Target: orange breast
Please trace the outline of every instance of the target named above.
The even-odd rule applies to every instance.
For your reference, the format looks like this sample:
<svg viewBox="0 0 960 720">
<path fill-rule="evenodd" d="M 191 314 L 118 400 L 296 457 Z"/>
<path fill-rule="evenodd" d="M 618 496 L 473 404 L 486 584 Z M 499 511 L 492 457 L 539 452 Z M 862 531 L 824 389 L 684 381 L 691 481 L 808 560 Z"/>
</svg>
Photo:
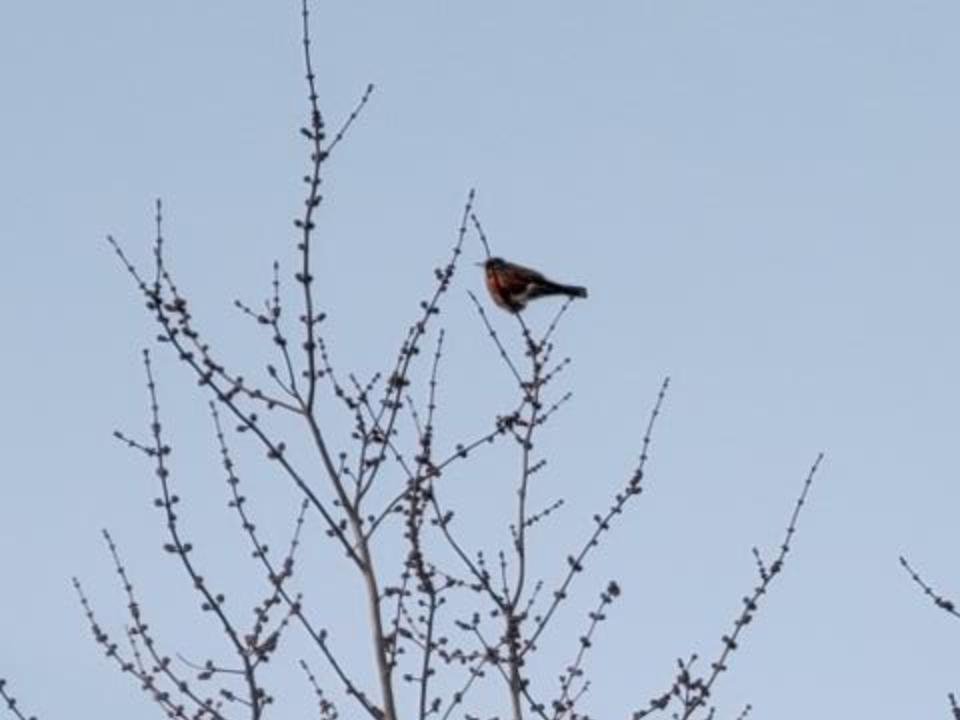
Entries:
<svg viewBox="0 0 960 720">
<path fill-rule="evenodd" d="M 492 268 L 485 271 L 485 280 L 488 291 L 495 304 L 503 308 L 511 309 L 506 299 L 504 290 L 499 280 L 498 274 Z"/>
</svg>

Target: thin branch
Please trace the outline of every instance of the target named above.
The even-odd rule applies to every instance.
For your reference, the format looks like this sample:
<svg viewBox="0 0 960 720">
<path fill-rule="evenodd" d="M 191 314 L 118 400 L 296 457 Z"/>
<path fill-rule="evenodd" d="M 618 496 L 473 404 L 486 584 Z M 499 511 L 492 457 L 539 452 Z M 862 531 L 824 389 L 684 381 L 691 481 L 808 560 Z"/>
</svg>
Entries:
<svg viewBox="0 0 960 720">
<path fill-rule="evenodd" d="M 339 713 L 333 703 L 328 700 L 318 682 L 307 663 L 303 660 L 299 661 L 300 666 L 306 675 L 317 699 L 319 714 L 321 720 L 337 720 Z"/>
<path fill-rule="evenodd" d="M 373 84 L 368 84 L 359 102 L 335 135 L 326 150 L 328 157 L 337 145 L 341 142 L 368 102 L 375 88 Z"/>
<path fill-rule="evenodd" d="M 305 338 L 303 346 L 307 364 L 307 396 L 304 404 L 306 412 L 313 413 L 318 376 L 317 371 L 317 351 L 316 328 L 318 317 L 314 312 L 313 278 L 311 266 L 311 243 L 315 227 L 313 216 L 322 201 L 320 192 L 321 178 L 321 167 L 327 156 L 323 143 L 325 139 L 325 125 L 319 106 L 319 100 L 316 88 L 316 78 L 312 64 L 308 1 L 302 0 L 302 42 L 310 111 L 310 128 L 302 131 L 312 145 L 310 174 L 303 179 L 308 186 L 302 218 L 296 220 L 295 224 L 301 231 L 301 241 L 298 247 L 301 254 L 301 270 L 295 276 L 303 291 L 304 313 L 301 319 L 305 329 Z"/>
<path fill-rule="evenodd" d="M 719 675 L 726 670 L 729 656 L 738 646 L 738 638 L 745 627 L 752 621 L 760 600 L 766 593 L 773 579 L 781 573 L 795 533 L 799 516 L 805 504 L 808 493 L 823 457 L 821 452 L 811 467 L 795 505 L 776 559 L 770 565 L 766 576 L 761 575 L 761 581 L 756 587 L 750 597 L 744 599 L 744 608 L 735 621 L 733 632 L 723 638 L 723 647 L 717 660 L 711 664 L 711 670 L 705 681 L 699 687 L 695 687 L 694 700 L 685 707 L 680 719 L 688 720 L 697 708 L 705 704 Z"/>
<path fill-rule="evenodd" d="M 586 689 L 589 683 L 584 683 L 579 691 L 575 691 L 574 686 L 577 680 L 583 676 L 582 666 L 587 651 L 592 647 L 594 634 L 599 623 L 606 619 L 605 610 L 621 593 L 619 585 L 612 580 L 601 595 L 600 602 L 595 610 L 589 614 L 590 623 L 585 634 L 580 637 L 578 651 L 574 660 L 567 668 L 560 681 L 561 691 L 560 697 L 553 704 L 554 711 L 553 720 L 561 720 L 565 715 L 573 713 L 577 701 Z"/>
<path fill-rule="evenodd" d="M 7 692 L 6 687 L 7 681 L 0 677 L 0 697 L 6 705 L 8 709 L 14 716 L 20 720 L 37 720 L 36 716 L 27 716 L 19 709 L 17 701 L 14 697 Z"/>
<path fill-rule="evenodd" d="M 491 324 L 483 307 L 473 292 L 468 290 L 468 294 L 475 306 L 487 330 L 488 334 L 495 344 L 501 357 L 510 370 L 519 387 L 526 393 L 527 391 L 526 385 L 513 361 L 500 340 L 498 335 Z"/>
<path fill-rule="evenodd" d="M 484 248 L 487 259 L 492 256 L 491 250 L 484 231 L 478 217 L 475 213 L 471 213 L 470 218 L 478 234 L 480 240 Z"/>
<path fill-rule="evenodd" d="M 412 325 L 398 355 L 394 371 L 389 375 L 381 408 L 376 425 L 383 427 L 383 436 L 387 439 L 391 439 L 402 405 L 402 399 L 408 385 L 410 368 L 413 358 L 420 353 L 419 344 L 426 332 L 427 326 L 431 318 L 439 313 L 439 304 L 442 297 L 448 290 L 454 276 L 466 234 L 466 222 L 475 199 L 475 191 L 471 189 L 468 194 L 452 254 L 446 266 L 435 271 L 436 285 L 432 297 L 427 301 L 421 301 L 422 314 L 419 320 Z M 386 444 L 384 444 L 377 458 L 372 463 L 372 469 L 366 481 L 362 494 L 366 493 L 372 486 L 387 452 Z"/>
<path fill-rule="evenodd" d="M 162 254 L 158 246 L 155 256 L 158 277 L 165 278 L 174 297 L 168 299 L 163 294 L 159 282 L 152 287 L 145 282 L 137 270 L 127 258 L 117 242 L 109 236 L 108 241 L 128 272 L 136 282 L 163 333 L 159 338 L 175 347 L 179 359 L 190 367 L 197 377 L 200 385 L 208 387 L 216 398 L 228 408 L 244 429 L 254 434 L 265 448 L 269 459 L 279 463 L 289 477 L 322 516 L 332 537 L 339 541 L 350 559 L 359 566 L 361 561 L 330 511 L 304 478 L 286 457 L 284 443 L 271 439 L 263 429 L 256 414 L 244 410 L 237 402 L 237 391 L 235 386 L 228 388 L 218 383 L 211 365 L 216 366 L 208 357 L 201 360 L 187 346 L 182 338 L 188 338 L 187 342 L 198 343 L 198 334 L 192 327 L 186 301 L 176 290 L 165 268 Z M 336 468 L 328 457 L 327 471 L 336 475 Z"/>
<path fill-rule="evenodd" d="M 925 595 L 931 599 L 935 606 L 954 617 L 960 619 L 960 614 L 954 601 L 938 593 L 931 585 L 927 583 L 911 565 L 904 556 L 900 556 L 899 560 L 901 565 L 910 576 L 913 582 L 919 586 Z"/>
<path fill-rule="evenodd" d="M 232 497 L 230 505 L 238 514 L 243 530 L 247 534 L 254 549 L 253 556 L 264 566 L 268 578 L 275 588 L 277 593 L 283 600 L 317 646 L 344 687 L 348 695 L 354 698 L 374 720 L 380 720 L 382 713 L 355 684 L 347 674 L 329 646 L 326 630 L 317 630 L 306 615 L 300 598 L 291 596 L 285 588 L 285 580 L 292 574 L 294 553 L 299 544 L 299 536 L 304 520 L 305 499 L 297 519 L 296 528 L 287 555 L 282 564 L 282 569 L 277 569 L 270 560 L 265 545 L 259 538 L 254 524 L 246 512 L 244 497 L 239 494 L 239 483 L 215 406 L 211 404 L 210 408 L 213 416 L 221 455 Z"/>
<path fill-rule="evenodd" d="M 696 677 L 691 670 L 698 657 L 694 654 L 688 661 L 678 660 L 680 670 L 670 691 L 650 700 L 647 708 L 633 713 L 633 720 L 644 718 L 656 711 L 663 711 L 676 697 L 681 703 L 680 713 L 674 716 L 680 720 L 690 720 L 698 710 L 705 707 L 720 674 L 727 670 L 730 655 L 738 648 L 739 636 L 747 625 L 751 623 L 758 609 L 760 600 L 767 592 L 772 582 L 782 572 L 797 526 L 797 522 L 815 476 L 823 459 L 821 452 L 812 465 L 804 481 L 803 486 L 794 506 L 779 552 L 769 567 L 760 559 L 758 563 L 759 582 L 750 595 L 743 598 L 743 608 L 735 620 L 732 632 L 722 637 L 722 648 L 716 660 L 710 664 L 708 674 Z M 758 559 L 759 553 L 755 551 L 754 556 Z"/>
<path fill-rule="evenodd" d="M 576 556 L 568 556 L 568 572 L 555 593 L 548 609 L 536 624 L 534 631 L 525 643 L 522 654 L 525 655 L 534 649 L 537 640 L 547 626 L 560 603 L 566 598 L 570 586 L 575 576 L 582 570 L 584 561 L 592 549 L 598 546 L 601 534 L 609 529 L 611 521 L 622 512 L 630 498 L 642 492 L 642 483 L 654 427 L 660 414 L 670 380 L 668 376 L 662 383 L 653 409 L 650 415 L 642 441 L 641 452 L 638 464 L 624 489 L 616 494 L 613 504 L 604 516 L 594 515 L 596 527 Z"/>
<path fill-rule="evenodd" d="M 114 661 L 122 672 L 132 675 L 140 682 L 142 689 L 152 697 L 170 716 L 186 720 L 187 716 L 183 705 L 174 701 L 169 691 L 162 690 L 157 681 L 164 678 L 197 708 L 196 718 L 208 717 L 217 720 L 226 720 L 217 710 L 211 698 L 202 698 L 195 694 L 185 680 L 177 675 L 171 667 L 170 658 L 160 653 L 143 617 L 141 606 L 135 596 L 133 586 L 120 559 L 116 546 L 108 532 L 104 529 L 103 534 L 128 601 L 128 609 L 133 625 L 127 637 L 140 637 L 154 664 L 152 669 L 146 670 L 136 651 L 136 664 L 126 659 L 119 651 L 118 646 L 97 622 L 91 606 L 78 580 L 74 577 L 73 584 L 96 642 L 104 648 L 106 656 Z"/>
<path fill-rule="evenodd" d="M 243 672 L 254 720 L 259 719 L 266 698 L 256 679 L 254 665 L 232 621 L 228 618 L 223 606 L 225 599 L 224 595 L 211 592 L 202 574 L 198 572 L 189 555 L 193 546 L 181 538 L 178 526 L 178 518 L 173 506 L 180 500 L 172 492 L 169 482 L 169 472 L 165 460 L 172 450 L 163 440 L 157 391 L 148 350 L 143 350 L 143 356 L 150 401 L 151 428 L 153 457 L 161 490 L 160 505 L 165 513 L 167 530 L 172 542 L 164 546 L 167 551 L 176 555 L 181 565 L 191 580 L 191 584 L 203 598 L 202 609 L 215 615 L 222 630 L 232 645 L 244 668 Z M 113 553 L 115 549 L 107 535 Z"/>
</svg>

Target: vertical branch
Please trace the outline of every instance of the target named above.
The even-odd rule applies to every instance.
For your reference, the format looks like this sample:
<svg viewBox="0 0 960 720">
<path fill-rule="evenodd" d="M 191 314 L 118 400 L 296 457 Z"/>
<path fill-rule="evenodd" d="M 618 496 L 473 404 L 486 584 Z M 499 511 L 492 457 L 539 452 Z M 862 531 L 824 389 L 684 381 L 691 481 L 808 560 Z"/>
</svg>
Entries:
<svg viewBox="0 0 960 720">
<path fill-rule="evenodd" d="M 524 383 L 526 390 L 525 401 L 529 408 L 529 416 L 524 419 L 525 431 L 517 440 L 521 448 L 521 470 L 518 493 L 518 516 L 515 534 L 515 547 L 517 555 L 518 569 L 516 583 L 510 605 L 511 610 L 515 611 L 522 598 L 526 576 L 527 553 L 526 548 L 527 508 L 528 485 L 532 475 L 540 466 L 532 464 L 533 436 L 536 429 L 540 424 L 541 392 L 543 385 L 543 363 L 540 357 L 544 350 L 544 344 L 534 341 L 521 315 L 517 314 L 516 317 L 521 328 L 531 365 L 530 379 Z"/>
<path fill-rule="evenodd" d="M 319 98 L 316 87 L 316 77 L 312 60 L 309 13 L 307 0 L 302 0 L 302 42 L 310 111 L 310 126 L 301 131 L 311 144 L 311 166 L 309 174 L 303 178 L 308 190 L 302 217 L 296 220 L 294 225 L 301 230 L 301 240 L 298 246 L 301 256 L 301 270 L 294 276 L 303 289 L 304 314 L 300 319 L 304 323 L 305 337 L 303 345 L 307 366 L 304 373 L 307 378 L 307 396 L 304 403 L 306 412 L 313 414 L 319 377 L 317 357 L 318 349 L 316 327 L 323 319 L 323 313 L 315 313 L 311 251 L 313 232 L 315 228 L 314 214 L 323 199 L 320 189 L 322 183 L 321 172 L 322 165 L 356 119 L 368 101 L 374 89 L 372 84 L 368 85 L 358 105 L 350 115 L 344 125 L 325 149 L 323 144 L 326 138 L 325 122 L 319 107 Z"/>
<path fill-rule="evenodd" d="M 425 719 L 429 712 L 429 686 L 431 677 L 435 671 L 432 665 L 434 649 L 434 634 L 437 615 L 439 596 L 434 580 L 434 571 L 427 565 L 421 543 L 421 532 L 426 506 L 424 495 L 431 492 L 429 485 L 432 475 L 432 456 L 438 372 L 443 350 L 444 333 L 442 329 L 438 337 L 430 377 L 426 420 L 420 438 L 420 452 L 417 457 L 417 471 L 412 490 L 408 520 L 411 548 L 409 562 L 412 566 L 418 580 L 418 589 L 426 598 L 424 644 L 420 671 L 419 718 Z"/>
<path fill-rule="evenodd" d="M 328 450 L 314 412 L 315 399 L 320 372 L 318 366 L 319 346 L 315 328 L 322 316 L 315 314 L 311 260 L 311 241 L 315 227 L 314 212 L 321 202 L 321 166 L 365 104 L 372 90 L 370 85 L 360 104 L 328 147 L 324 149 L 325 125 L 320 111 L 310 47 L 311 43 L 307 0 L 302 1 L 303 49 L 311 117 L 310 126 L 302 131 L 312 145 L 310 174 L 305 178 L 308 189 L 303 216 L 295 222 L 302 235 L 299 247 L 302 263 L 296 278 L 303 288 L 305 337 L 303 345 L 307 366 L 307 396 L 304 401 L 304 411 L 314 443 L 321 456 L 341 507 L 346 514 L 353 538 L 353 550 L 359 559 L 358 567 L 363 577 L 366 590 L 374 651 L 386 720 L 396 720 L 397 714 L 393 689 L 391 652 L 383 624 L 379 584 L 369 543 L 369 535 L 364 532 L 361 505 L 365 492 L 371 487 L 385 456 L 386 448 L 398 413 L 410 363 L 418 350 L 418 342 L 431 315 L 437 312 L 437 301 L 449 285 L 465 232 L 462 228 L 453 260 L 439 276 L 440 281 L 433 300 L 425 306 L 424 318 L 414 326 L 401 354 L 397 369 L 391 377 L 384 409 L 388 414 L 385 426 L 383 445 L 378 457 L 370 460 L 368 477 L 364 480 L 365 468 L 361 465 L 356 478 L 357 488 L 355 499 L 348 496 Z M 365 457 L 371 438 L 364 435 L 361 455 Z M 465 218 L 471 208 L 468 202 Z"/>
<path fill-rule="evenodd" d="M 502 597 L 491 589 L 484 577 L 484 585 L 502 616 L 505 626 L 502 642 L 506 649 L 507 681 L 514 720 L 523 720 L 522 699 L 528 700 L 532 711 L 541 717 L 546 717 L 543 706 L 531 697 L 528 681 L 523 676 L 524 656 L 528 648 L 523 636 L 522 627 L 539 587 L 527 603 L 523 602 L 528 572 L 527 529 L 552 511 L 548 510 L 533 516 L 528 515 L 529 484 L 534 474 L 543 468 L 546 461 L 533 459 L 534 433 L 569 397 L 569 393 L 544 411 L 543 388 L 568 364 L 569 359 L 562 360 L 552 369 L 548 369 L 552 347 L 549 341 L 569 303 L 564 303 L 541 337 L 537 340 L 520 314 L 515 314 L 529 364 L 529 374 L 524 377 L 502 343 L 476 296 L 469 294 L 502 359 L 513 374 L 522 396 L 519 408 L 507 428 L 520 448 L 520 470 L 517 488 L 516 522 L 511 527 L 517 566 L 514 585 L 511 589 L 506 578 L 506 559 L 501 553 L 501 572 L 504 586 Z M 471 215 L 473 221 L 489 256 L 489 245 L 476 217 Z M 447 533 L 447 538 L 462 557 L 462 553 Z M 447 521 L 441 526 L 446 534 Z"/>
<path fill-rule="evenodd" d="M 522 598 L 527 574 L 527 549 L 526 544 L 528 487 L 532 474 L 540 467 L 532 462 L 533 438 L 536 428 L 540 425 L 541 393 L 543 385 L 541 354 L 545 347 L 534 340 L 521 315 L 517 314 L 516 318 L 521 328 L 531 366 L 529 380 L 524 382 L 525 396 L 524 402 L 529 409 L 529 415 L 522 420 L 526 428 L 516 439 L 520 446 L 521 458 L 521 469 L 518 486 L 517 523 L 514 533 L 515 539 L 514 544 L 517 557 L 517 576 L 512 595 L 507 603 L 505 615 L 506 627 L 506 640 L 510 673 L 510 693 L 514 720 L 522 720 L 521 696 L 525 693 L 525 682 L 520 671 L 523 665 L 521 624 L 524 618 L 518 608 Z M 505 597 L 509 591 L 504 588 Z"/>
<path fill-rule="evenodd" d="M 315 335 L 318 320 L 314 312 L 313 281 L 311 266 L 311 246 L 312 234 L 315 227 L 313 217 L 322 200 L 320 192 L 322 164 L 327 156 L 323 146 L 325 138 L 325 127 L 319 104 L 310 48 L 309 14 L 307 0 L 302 1 L 302 41 L 310 110 L 310 128 L 302 131 L 312 145 L 310 174 L 304 178 L 308 188 L 302 218 L 296 220 L 295 224 L 301 231 L 300 251 L 301 255 L 301 269 L 296 278 L 303 288 L 304 314 L 301 318 L 305 328 L 305 339 L 303 344 L 307 365 L 307 395 L 304 407 L 309 414 L 313 412 L 318 380 L 317 365 L 317 343 Z"/>
</svg>

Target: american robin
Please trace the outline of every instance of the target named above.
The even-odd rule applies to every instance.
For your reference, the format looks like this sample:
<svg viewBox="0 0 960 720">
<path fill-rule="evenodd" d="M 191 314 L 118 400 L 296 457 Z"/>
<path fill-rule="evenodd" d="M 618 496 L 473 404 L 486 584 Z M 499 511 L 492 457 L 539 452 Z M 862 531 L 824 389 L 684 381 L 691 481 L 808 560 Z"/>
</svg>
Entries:
<svg viewBox="0 0 960 720">
<path fill-rule="evenodd" d="M 587 298 L 587 291 L 585 287 L 561 284 L 548 279 L 540 272 L 523 266 L 508 262 L 498 257 L 493 257 L 480 264 L 484 267 L 487 288 L 495 304 L 512 313 L 516 313 L 524 309 L 529 300 L 550 295 L 565 295 L 572 298 Z"/>
</svg>

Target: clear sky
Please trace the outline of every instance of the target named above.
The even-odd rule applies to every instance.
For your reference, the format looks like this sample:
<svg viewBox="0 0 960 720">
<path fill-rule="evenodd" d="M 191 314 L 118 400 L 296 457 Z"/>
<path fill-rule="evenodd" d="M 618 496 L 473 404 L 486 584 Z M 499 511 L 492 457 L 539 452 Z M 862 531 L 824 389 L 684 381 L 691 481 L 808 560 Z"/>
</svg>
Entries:
<svg viewBox="0 0 960 720">
<path fill-rule="evenodd" d="M 806 470 L 820 449 L 827 453 L 786 569 L 718 688 L 719 718 L 733 718 L 747 701 L 768 719 L 946 717 L 946 692 L 959 689 L 960 626 L 921 597 L 896 562 L 906 552 L 943 591 L 960 596 L 956 559 L 960 413 L 958 302 L 960 5 L 943 0 L 554 2 L 340 2 L 313 3 L 322 106 L 331 119 L 344 117 L 369 81 L 378 88 L 362 119 L 329 168 L 321 227 L 320 276 L 337 363 L 365 375 L 386 365 L 451 245 L 468 188 L 477 187 L 479 212 L 497 252 L 590 287 L 590 299 L 574 305 L 557 338 L 574 362 L 565 380 L 575 397 L 546 431 L 543 501 L 562 495 L 569 502 L 537 539 L 556 562 L 587 530 L 636 459 L 643 425 L 663 375 L 674 379 L 653 447 L 647 494 L 618 526 L 554 629 L 562 642 L 538 660 L 533 677 L 550 689 L 572 654 L 588 608 L 611 576 L 625 589 L 588 660 L 594 685 L 582 708 L 598 718 L 624 717 L 669 682 L 679 655 L 714 655 L 755 575 L 750 546 L 775 549 Z M 230 307 L 236 296 L 258 304 L 268 291 L 270 262 L 278 258 L 290 276 L 305 157 L 298 3 L 88 1 L 0 4 L 0 238 L 6 251 L 0 290 L 6 310 L 0 359 L 0 559 L 0 668 L 27 709 L 43 718 L 148 717 L 155 712 L 134 684 L 109 666 L 90 638 L 69 581 L 80 575 L 105 625 L 121 628 L 125 606 L 98 532 L 113 530 L 156 629 L 170 649 L 201 656 L 209 639 L 175 565 L 160 551 L 163 535 L 150 468 L 110 438 L 117 427 L 142 436 L 147 420 L 139 351 L 155 334 L 140 300 L 103 240 L 113 232 L 140 262 L 148 261 L 153 198 L 164 197 L 171 261 L 210 338 L 255 374 L 269 355 L 265 339 Z M 169 354 L 158 350 L 157 368 L 186 524 L 222 583 L 253 569 L 230 516 L 202 394 Z M 448 445 L 486 424 L 505 402 L 510 384 L 466 295 L 482 289 L 479 271 L 465 263 L 442 317 L 450 342 L 444 368 L 441 442 Z M 492 550 L 504 545 L 513 457 L 493 454 L 483 472 L 464 476 L 464 501 Z M 266 517 L 290 518 L 295 497 L 235 438 L 248 490 Z M 330 610 L 334 634 L 357 601 L 359 586 L 333 573 L 306 585 Z M 308 689 L 299 676 L 277 678 L 289 708 L 310 708 Z M 348 656 L 362 663 L 367 649 L 345 631 Z M 303 569 L 324 567 L 322 550 L 309 548 Z M 527 315 L 535 325 L 550 319 L 548 302 Z M 492 316 L 506 334 L 513 326 L 502 314 Z M 465 260 L 482 258 L 472 240 Z"/>
</svg>

